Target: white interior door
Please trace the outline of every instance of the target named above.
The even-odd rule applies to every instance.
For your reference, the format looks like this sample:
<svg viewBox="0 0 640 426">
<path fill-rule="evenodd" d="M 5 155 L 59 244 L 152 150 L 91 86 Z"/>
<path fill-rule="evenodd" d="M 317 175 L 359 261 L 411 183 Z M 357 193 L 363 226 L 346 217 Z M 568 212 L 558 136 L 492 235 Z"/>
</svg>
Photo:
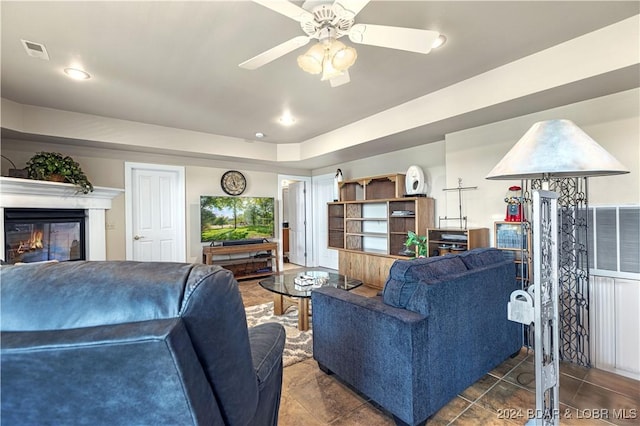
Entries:
<svg viewBox="0 0 640 426">
<path fill-rule="evenodd" d="M 338 256 L 338 250 L 328 249 L 328 224 L 327 203 L 333 201 L 334 197 L 334 174 L 314 177 L 313 182 L 313 190 L 314 232 L 314 242 L 316 249 L 318 266 L 320 266 L 337 270 L 339 265 Z"/>
<path fill-rule="evenodd" d="M 289 224 L 289 262 L 303 266 L 307 266 L 306 245 L 306 183 L 302 181 L 290 183 L 289 187 L 288 212 Z"/>
<path fill-rule="evenodd" d="M 127 195 L 127 259 L 138 261 L 163 261 L 186 262 L 185 221 L 184 168 L 180 167 L 151 165 L 135 163 L 127 163 L 125 188 Z"/>
</svg>

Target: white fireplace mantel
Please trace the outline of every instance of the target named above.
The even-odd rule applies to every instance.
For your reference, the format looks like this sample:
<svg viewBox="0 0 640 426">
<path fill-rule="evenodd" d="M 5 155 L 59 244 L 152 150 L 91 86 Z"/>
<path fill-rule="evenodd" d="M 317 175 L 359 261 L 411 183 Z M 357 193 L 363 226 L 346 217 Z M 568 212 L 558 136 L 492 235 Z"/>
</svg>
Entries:
<svg viewBox="0 0 640 426">
<path fill-rule="evenodd" d="M 87 194 L 78 191 L 77 187 L 71 184 L 6 177 L 0 177 L 0 247 L 4 247 L 4 208 L 23 208 L 84 209 L 87 213 L 85 233 L 86 237 L 86 255 L 88 260 L 106 260 L 105 210 L 111 209 L 113 199 L 125 191 L 121 189 L 104 187 L 94 187 L 94 191 Z M 3 251 L 0 257 L 4 257 Z"/>
</svg>

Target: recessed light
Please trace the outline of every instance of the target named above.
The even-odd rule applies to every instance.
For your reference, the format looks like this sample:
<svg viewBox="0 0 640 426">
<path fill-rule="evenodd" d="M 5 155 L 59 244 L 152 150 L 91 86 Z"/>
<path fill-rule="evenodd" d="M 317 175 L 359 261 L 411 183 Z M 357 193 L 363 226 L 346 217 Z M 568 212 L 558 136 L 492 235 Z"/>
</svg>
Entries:
<svg viewBox="0 0 640 426">
<path fill-rule="evenodd" d="M 64 71 L 69 77 L 78 80 L 85 80 L 90 78 L 91 76 L 86 72 L 80 69 L 74 68 L 65 68 Z"/>
<path fill-rule="evenodd" d="M 283 114 L 279 119 L 279 122 L 283 125 L 287 126 L 291 125 L 296 122 L 295 121 L 294 117 L 288 111 L 284 113 Z"/>
<path fill-rule="evenodd" d="M 446 36 L 445 36 L 441 34 L 433 43 L 432 45 L 432 49 L 436 49 L 444 45 L 447 40 Z"/>
<path fill-rule="evenodd" d="M 255 135 L 256 138 L 260 139 L 265 137 L 265 134 L 261 132 L 256 132 Z"/>
</svg>

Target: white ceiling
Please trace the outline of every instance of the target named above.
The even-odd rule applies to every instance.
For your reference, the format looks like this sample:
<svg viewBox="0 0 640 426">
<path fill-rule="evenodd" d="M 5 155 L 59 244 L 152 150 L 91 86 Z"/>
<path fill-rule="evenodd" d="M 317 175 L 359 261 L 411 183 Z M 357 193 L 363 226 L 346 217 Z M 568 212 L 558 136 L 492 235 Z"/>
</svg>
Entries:
<svg viewBox="0 0 640 426">
<path fill-rule="evenodd" d="M 639 1 L 545 1 L 481 2 L 373 1 L 358 14 L 355 22 L 437 30 L 448 37 L 444 47 L 427 55 L 355 44 L 359 57 L 350 71 L 351 83 L 335 88 L 298 68 L 295 58 L 309 47 L 303 47 L 254 71 L 239 68 L 237 64 L 302 33 L 298 23 L 250 1 L 158 2 L 56 2 L 1 2 L 1 97 L 20 104 L 37 106 L 230 137 L 243 141 L 255 140 L 257 130 L 268 135 L 262 142 L 277 144 L 298 144 L 337 131 L 350 124 L 548 48 L 640 13 Z M 640 86 L 637 66 L 484 108 L 364 141 L 356 146 L 337 147 L 309 159 L 302 166 L 313 168 L 443 139 L 446 133 Z M 19 39 L 43 43 L 51 56 L 49 62 L 27 56 Z M 77 62 L 93 76 L 89 81 L 75 82 L 66 78 L 60 70 Z M 288 108 L 297 120 L 294 126 L 282 127 L 276 118 Z M 21 137 L 20 133 L 3 130 L 3 136 Z M 167 150 L 180 153 L 179 145 Z"/>
</svg>

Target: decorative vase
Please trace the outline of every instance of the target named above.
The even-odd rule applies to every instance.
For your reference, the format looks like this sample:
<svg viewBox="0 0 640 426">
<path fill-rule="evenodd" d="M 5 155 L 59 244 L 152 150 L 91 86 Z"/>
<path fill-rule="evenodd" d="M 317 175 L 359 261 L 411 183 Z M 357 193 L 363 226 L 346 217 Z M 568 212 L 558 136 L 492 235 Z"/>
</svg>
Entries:
<svg viewBox="0 0 640 426">
<path fill-rule="evenodd" d="M 47 182 L 48 181 L 59 182 L 65 182 L 66 179 L 65 176 L 58 174 L 53 174 L 46 177 Z"/>
</svg>

